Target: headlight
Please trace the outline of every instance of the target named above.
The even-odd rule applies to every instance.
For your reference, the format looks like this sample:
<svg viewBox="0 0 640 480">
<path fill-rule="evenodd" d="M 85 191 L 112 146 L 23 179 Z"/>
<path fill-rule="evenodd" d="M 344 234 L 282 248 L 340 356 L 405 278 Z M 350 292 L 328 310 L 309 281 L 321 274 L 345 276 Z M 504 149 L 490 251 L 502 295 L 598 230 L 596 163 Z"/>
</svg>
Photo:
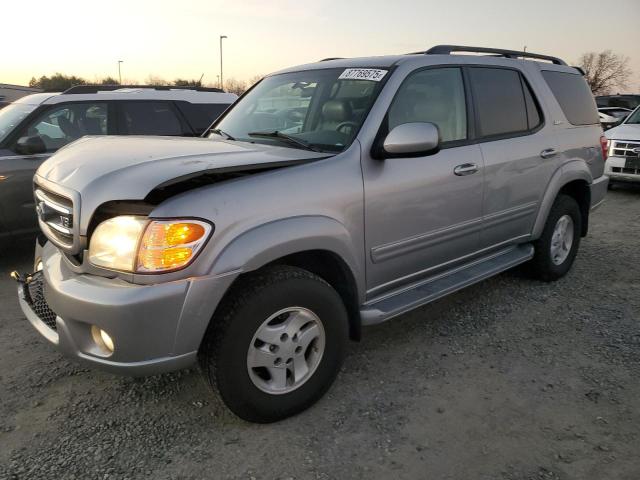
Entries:
<svg viewBox="0 0 640 480">
<path fill-rule="evenodd" d="M 148 221 L 145 217 L 125 216 L 118 216 L 100 223 L 92 235 L 89 250 L 89 259 L 92 264 L 110 269 L 132 272 L 135 270 L 138 245 Z"/>
<path fill-rule="evenodd" d="M 196 220 L 150 220 L 145 217 L 127 216 L 118 216 L 99 224 L 92 236 L 89 251 L 89 259 L 92 264 L 105 268 L 130 272 L 154 273 L 179 269 L 189 264 L 206 241 L 211 231 L 211 227 L 208 223 Z"/>
</svg>

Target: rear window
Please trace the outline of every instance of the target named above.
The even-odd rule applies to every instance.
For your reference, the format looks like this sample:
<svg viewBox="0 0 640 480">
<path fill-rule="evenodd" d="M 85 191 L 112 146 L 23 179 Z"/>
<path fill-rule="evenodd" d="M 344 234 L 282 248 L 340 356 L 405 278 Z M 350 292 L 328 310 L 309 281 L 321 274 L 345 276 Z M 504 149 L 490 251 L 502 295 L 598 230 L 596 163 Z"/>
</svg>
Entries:
<svg viewBox="0 0 640 480">
<path fill-rule="evenodd" d="M 582 75 L 553 71 L 542 71 L 542 74 L 553 93 L 569 122 L 574 125 L 587 125 L 599 123 L 599 119 L 594 98 L 587 84 Z"/>
</svg>

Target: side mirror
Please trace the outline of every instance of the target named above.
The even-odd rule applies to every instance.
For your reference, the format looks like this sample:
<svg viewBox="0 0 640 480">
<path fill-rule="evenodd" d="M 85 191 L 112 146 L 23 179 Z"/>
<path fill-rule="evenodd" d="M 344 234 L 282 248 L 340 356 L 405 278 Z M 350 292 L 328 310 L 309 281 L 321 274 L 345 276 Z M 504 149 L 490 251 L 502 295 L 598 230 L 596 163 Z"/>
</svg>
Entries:
<svg viewBox="0 0 640 480">
<path fill-rule="evenodd" d="M 384 141 L 383 145 L 383 149 L 386 154 L 391 157 L 404 156 L 422 156 L 436 153 L 439 147 L 440 141 L 440 135 L 438 127 L 434 123 L 420 122 L 400 124 L 389 132 Z"/>
<path fill-rule="evenodd" d="M 16 149 L 15 147 L 17 153 L 27 155 L 45 153 L 47 149 L 44 142 L 40 136 L 28 136 L 19 138 L 16 144 Z"/>
</svg>

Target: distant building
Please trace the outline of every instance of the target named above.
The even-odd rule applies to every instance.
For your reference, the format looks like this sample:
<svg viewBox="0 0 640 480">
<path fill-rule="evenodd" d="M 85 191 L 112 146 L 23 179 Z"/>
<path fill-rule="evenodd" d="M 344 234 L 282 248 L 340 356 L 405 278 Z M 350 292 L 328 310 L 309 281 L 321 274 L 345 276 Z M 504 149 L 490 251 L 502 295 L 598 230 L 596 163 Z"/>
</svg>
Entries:
<svg viewBox="0 0 640 480">
<path fill-rule="evenodd" d="M 23 86 L 7 84 L 0 83 L 0 108 L 26 95 L 34 93 L 38 93 L 43 91 L 42 89 L 34 88 Z"/>
</svg>

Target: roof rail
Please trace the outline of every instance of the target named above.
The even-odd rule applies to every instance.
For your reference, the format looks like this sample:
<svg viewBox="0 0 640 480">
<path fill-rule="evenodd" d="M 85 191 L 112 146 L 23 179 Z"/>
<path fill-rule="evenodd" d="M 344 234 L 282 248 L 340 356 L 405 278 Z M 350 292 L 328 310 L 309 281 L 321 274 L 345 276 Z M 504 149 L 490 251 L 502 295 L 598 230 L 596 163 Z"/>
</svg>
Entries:
<svg viewBox="0 0 640 480">
<path fill-rule="evenodd" d="M 334 60 L 344 59 L 344 57 L 330 57 L 326 58 L 319 60 L 319 62 L 322 62 Z"/>
<path fill-rule="evenodd" d="M 112 91 L 120 89 L 149 89 L 161 91 L 176 90 L 190 90 L 202 92 L 217 92 L 224 93 L 224 91 L 218 88 L 201 87 L 191 86 L 163 86 L 141 85 L 76 85 L 62 92 L 62 94 L 88 94 L 97 93 L 103 91 Z"/>
<path fill-rule="evenodd" d="M 438 54 L 449 55 L 453 52 L 486 53 L 513 59 L 536 59 L 549 61 L 557 65 L 568 65 L 563 60 L 557 57 L 521 51 L 509 50 L 493 48 L 453 45 L 437 45 L 424 52 L 417 52 L 415 53 L 432 54 Z"/>
</svg>

